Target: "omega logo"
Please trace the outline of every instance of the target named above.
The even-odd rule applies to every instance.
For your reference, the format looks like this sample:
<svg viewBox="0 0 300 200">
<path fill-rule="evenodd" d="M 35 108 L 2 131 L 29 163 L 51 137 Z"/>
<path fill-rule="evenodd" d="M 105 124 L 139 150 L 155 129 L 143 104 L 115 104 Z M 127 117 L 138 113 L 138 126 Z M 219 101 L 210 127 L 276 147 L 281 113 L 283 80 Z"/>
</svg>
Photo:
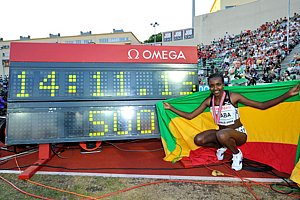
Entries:
<svg viewBox="0 0 300 200">
<path fill-rule="evenodd" d="M 173 60 L 177 59 L 182 59 L 186 60 L 186 58 L 183 52 L 181 51 L 177 52 L 174 50 L 169 51 L 167 50 L 162 50 L 160 51 L 156 50 L 152 51 L 148 50 L 144 50 L 141 54 L 137 49 L 130 49 L 128 52 L 128 59 L 133 59 L 135 60 L 140 59 L 140 53 L 142 57 L 142 58 L 147 60 L 156 59 L 169 60 L 167 59 Z"/>
</svg>

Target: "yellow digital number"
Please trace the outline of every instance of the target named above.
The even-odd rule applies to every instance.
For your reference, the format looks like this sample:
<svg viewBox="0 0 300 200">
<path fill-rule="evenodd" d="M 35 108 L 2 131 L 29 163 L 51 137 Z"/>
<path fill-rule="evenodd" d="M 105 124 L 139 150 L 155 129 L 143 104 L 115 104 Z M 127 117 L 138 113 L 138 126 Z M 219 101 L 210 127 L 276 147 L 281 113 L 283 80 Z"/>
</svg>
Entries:
<svg viewBox="0 0 300 200">
<path fill-rule="evenodd" d="M 169 91 L 169 77 L 168 72 L 164 72 L 160 75 L 162 76 L 160 77 L 163 83 L 164 87 L 164 89 L 161 94 L 165 96 L 172 95 L 172 93 L 173 92 Z"/>
<path fill-rule="evenodd" d="M 104 94 L 101 90 L 101 72 L 95 72 L 97 73 L 93 75 L 93 79 L 96 79 L 96 92 L 93 93 L 92 96 L 104 96 Z"/>
<path fill-rule="evenodd" d="M 124 72 L 118 72 L 120 73 L 116 75 L 117 80 L 118 78 L 118 84 L 119 82 L 120 90 L 115 94 L 118 96 L 127 96 L 127 93 L 125 91 L 125 85 L 124 76 Z"/>
<path fill-rule="evenodd" d="M 68 93 L 75 94 L 77 92 L 77 88 L 76 85 L 69 85 L 68 88 Z M 68 75 L 68 81 L 69 83 L 73 83 L 76 84 L 77 80 L 77 76 L 75 75 L 70 75 L 72 74 Z"/>
<path fill-rule="evenodd" d="M 29 95 L 30 94 L 26 93 L 26 71 L 21 71 L 23 72 L 16 77 L 19 79 L 21 79 L 21 86 L 20 93 L 17 93 L 16 96 L 19 97 L 29 97 Z"/>
<path fill-rule="evenodd" d="M 142 134 L 151 134 L 155 129 L 155 116 L 154 111 L 153 111 L 149 109 L 143 109 L 145 110 L 141 110 L 137 112 L 137 131 L 138 129 L 141 133 Z M 143 121 L 145 120 L 142 120 L 141 113 L 149 113 L 150 115 L 150 124 L 151 128 L 146 129 L 142 129 L 142 124 L 147 124 Z"/>
<path fill-rule="evenodd" d="M 143 88 L 140 88 L 139 93 L 140 96 L 146 96 L 147 94 L 147 89 Z"/>
<path fill-rule="evenodd" d="M 132 121 L 131 119 L 127 119 L 127 121 L 126 121 L 128 128 L 128 130 L 118 130 L 121 128 L 117 125 L 119 124 L 118 122 L 120 114 L 121 116 L 121 111 L 116 111 L 118 112 L 114 112 L 113 123 L 114 121 L 114 132 L 117 132 L 118 135 L 124 135 L 129 133 L 129 131 L 132 131 Z M 125 119 L 126 120 L 125 118 L 122 119 Z"/>
<path fill-rule="evenodd" d="M 89 121 L 92 126 L 103 126 L 102 131 L 98 131 L 90 132 L 89 135 L 91 137 L 103 136 L 109 131 L 108 126 L 109 125 L 105 124 L 105 121 L 103 120 L 94 120 L 95 116 L 100 115 L 100 116 L 104 114 L 105 114 L 106 111 L 90 111 L 89 114 Z"/>
<path fill-rule="evenodd" d="M 180 95 L 187 95 L 192 94 L 192 93 L 197 91 L 196 85 L 192 83 L 194 82 L 191 81 L 186 81 L 182 82 L 182 85 L 185 86 L 190 86 L 189 88 L 191 89 L 188 91 L 182 91 L 181 90 Z M 187 72 L 188 76 L 195 76 L 196 73 L 194 72 Z"/>
<path fill-rule="evenodd" d="M 59 89 L 59 86 L 56 85 L 56 72 L 54 71 L 52 71 L 50 75 L 49 73 L 46 79 L 45 77 L 39 84 L 39 89 L 42 90 L 50 90 L 50 96 L 53 97 L 55 96 L 55 91 Z"/>
</svg>

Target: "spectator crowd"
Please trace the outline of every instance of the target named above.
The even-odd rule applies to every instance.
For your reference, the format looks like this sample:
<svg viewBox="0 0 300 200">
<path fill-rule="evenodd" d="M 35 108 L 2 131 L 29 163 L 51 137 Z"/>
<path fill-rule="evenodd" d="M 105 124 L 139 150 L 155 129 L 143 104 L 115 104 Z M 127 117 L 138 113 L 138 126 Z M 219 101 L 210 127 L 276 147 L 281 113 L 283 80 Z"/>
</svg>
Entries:
<svg viewBox="0 0 300 200">
<path fill-rule="evenodd" d="M 282 66 L 282 62 L 300 42 L 300 15 L 296 13 L 289 19 L 289 29 L 287 29 L 288 21 L 286 17 L 271 22 L 267 22 L 255 30 L 254 31 L 248 30 L 241 31 L 241 33 L 237 35 L 230 35 L 227 31 L 224 37 L 213 41 L 208 45 L 198 45 L 198 55 L 200 67 L 199 74 L 199 78 L 200 84 L 205 84 L 206 77 L 211 73 L 221 71 L 224 75 L 226 77 L 227 85 L 254 85 L 258 83 L 267 83 L 300 79 L 300 58 L 299 53 L 295 53 L 292 59 L 284 69 Z M 289 41 L 287 45 L 287 40 Z"/>
</svg>

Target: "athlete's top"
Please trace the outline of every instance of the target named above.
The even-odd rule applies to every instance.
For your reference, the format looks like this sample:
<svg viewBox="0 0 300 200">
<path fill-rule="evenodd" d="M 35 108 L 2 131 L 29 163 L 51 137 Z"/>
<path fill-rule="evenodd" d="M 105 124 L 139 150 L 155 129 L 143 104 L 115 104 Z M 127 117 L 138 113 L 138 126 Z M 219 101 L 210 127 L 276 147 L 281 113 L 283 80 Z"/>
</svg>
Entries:
<svg viewBox="0 0 300 200">
<path fill-rule="evenodd" d="M 218 106 L 214 106 L 213 99 L 213 93 L 211 96 L 210 107 L 210 111 L 212 114 L 217 125 L 226 126 L 234 124 L 235 120 L 239 119 L 240 117 L 239 113 L 238 108 L 233 105 L 230 99 L 229 91 L 225 90 L 224 89 L 225 94 L 223 104 L 221 107 L 221 108 Z M 221 111 L 221 115 L 219 117 L 219 111 Z M 214 113 L 213 108 L 213 106 L 215 111 Z"/>
</svg>

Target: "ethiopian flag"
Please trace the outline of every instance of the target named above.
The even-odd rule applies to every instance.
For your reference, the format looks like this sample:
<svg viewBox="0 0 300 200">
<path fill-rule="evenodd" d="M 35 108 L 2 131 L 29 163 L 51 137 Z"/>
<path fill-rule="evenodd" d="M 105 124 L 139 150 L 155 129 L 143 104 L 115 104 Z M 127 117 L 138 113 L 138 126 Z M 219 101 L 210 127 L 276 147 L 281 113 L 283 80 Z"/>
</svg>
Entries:
<svg viewBox="0 0 300 200">
<path fill-rule="evenodd" d="M 300 188 L 300 135 L 299 138 L 298 146 L 296 154 L 295 167 L 291 174 L 290 179 L 296 183 L 297 183 L 297 184 Z"/>
<path fill-rule="evenodd" d="M 300 130 L 300 95 L 296 95 L 275 106 L 265 110 L 261 110 L 239 104 L 240 119 L 247 131 L 248 138 L 246 143 L 240 147 L 243 153 L 244 157 L 271 166 L 279 171 L 291 174 L 294 167 L 298 141 Z M 195 135 L 205 130 L 218 128 L 214 123 L 212 116 L 208 109 L 192 120 L 188 120 L 181 117 L 169 110 L 165 110 L 163 106 L 163 102 L 167 102 L 176 108 L 183 111 L 190 112 L 197 108 L 210 94 L 210 90 L 191 94 L 187 96 L 161 101 L 156 104 L 160 131 L 165 153 L 164 160 L 173 162 L 181 159 L 182 157 L 189 156 L 190 151 L 200 148 L 194 144 L 194 139 Z M 286 92 L 298 83 L 297 81 L 291 81 L 253 86 L 240 86 L 224 87 L 231 92 L 237 92 L 250 99 L 262 102 L 278 97 Z"/>
</svg>

